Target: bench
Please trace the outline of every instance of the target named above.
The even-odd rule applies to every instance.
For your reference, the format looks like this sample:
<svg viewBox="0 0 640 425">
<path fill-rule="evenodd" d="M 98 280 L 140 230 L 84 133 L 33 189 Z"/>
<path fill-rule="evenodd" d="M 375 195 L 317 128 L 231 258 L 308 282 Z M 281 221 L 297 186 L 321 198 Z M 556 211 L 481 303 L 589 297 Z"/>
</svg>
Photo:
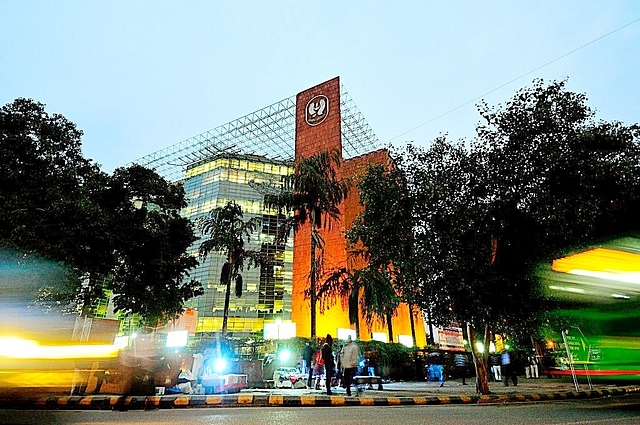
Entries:
<svg viewBox="0 0 640 425">
<path fill-rule="evenodd" d="M 366 385 L 366 389 L 373 389 L 373 385 L 377 383 L 377 390 L 383 390 L 382 382 L 382 378 L 379 376 L 354 376 L 353 381 L 355 385 L 359 387 Z"/>
</svg>

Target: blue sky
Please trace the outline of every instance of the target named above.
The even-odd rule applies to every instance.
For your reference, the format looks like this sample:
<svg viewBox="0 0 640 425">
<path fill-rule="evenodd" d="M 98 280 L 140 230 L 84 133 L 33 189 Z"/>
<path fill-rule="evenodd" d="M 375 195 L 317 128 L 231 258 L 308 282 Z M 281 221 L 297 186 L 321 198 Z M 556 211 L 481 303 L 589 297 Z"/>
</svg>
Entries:
<svg viewBox="0 0 640 425">
<path fill-rule="evenodd" d="M 568 89 L 586 94 L 599 119 L 633 123 L 640 122 L 640 0 L 526 1 L 228 1 L 57 1 L 0 0 L 0 105 L 19 97 L 29 97 L 46 104 L 48 113 L 62 113 L 84 131 L 83 152 L 109 172 L 136 159 L 271 104 L 338 75 L 380 140 L 400 146 L 409 141 L 426 146 L 442 132 L 453 138 L 472 138 L 479 116 L 474 105 L 482 97 L 491 105 L 507 101 L 518 88 L 530 85 L 534 78 L 553 80 L 568 77 Z"/>
</svg>

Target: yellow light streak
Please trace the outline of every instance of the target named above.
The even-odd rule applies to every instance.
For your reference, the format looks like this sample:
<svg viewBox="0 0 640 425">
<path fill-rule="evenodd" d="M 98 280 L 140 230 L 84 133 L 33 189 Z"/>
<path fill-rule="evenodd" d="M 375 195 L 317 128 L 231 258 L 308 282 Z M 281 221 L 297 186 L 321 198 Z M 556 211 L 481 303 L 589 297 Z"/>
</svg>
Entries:
<svg viewBox="0 0 640 425">
<path fill-rule="evenodd" d="M 0 337 L 0 357 L 6 357 L 18 359 L 76 359 L 99 358 L 116 357 L 120 349 L 113 345 L 62 345 L 58 346 L 40 345 L 37 341 L 29 340 L 13 337 Z"/>
<path fill-rule="evenodd" d="M 604 248 L 596 248 L 591 250 L 554 260 L 552 263 L 552 270 L 558 272 L 586 276 L 635 284 L 640 285 L 640 255 L 632 253 Z"/>
</svg>

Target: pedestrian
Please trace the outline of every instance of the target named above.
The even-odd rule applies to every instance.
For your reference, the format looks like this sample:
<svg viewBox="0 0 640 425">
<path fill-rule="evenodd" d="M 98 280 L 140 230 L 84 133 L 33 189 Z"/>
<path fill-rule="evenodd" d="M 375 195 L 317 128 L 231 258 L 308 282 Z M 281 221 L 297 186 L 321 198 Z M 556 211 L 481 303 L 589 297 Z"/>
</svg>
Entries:
<svg viewBox="0 0 640 425">
<path fill-rule="evenodd" d="M 335 366 L 335 362 L 332 350 L 333 339 L 331 335 L 327 334 L 325 342 L 321 348 L 321 352 L 322 358 L 324 362 L 325 372 L 325 380 L 327 395 L 332 395 L 331 386 L 332 379 L 334 372 Z"/>
<path fill-rule="evenodd" d="M 440 352 L 433 352 L 429 354 L 430 365 L 429 368 L 429 377 L 433 379 L 438 379 L 439 385 L 442 388 L 444 384 L 444 369 L 442 356 Z"/>
<path fill-rule="evenodd" d="M 539 376 L 538 362 L 538 358 L 535 353 L 534 353 L 529 356 L 528 357 L 528 364 L 526 368 L 525 369 L 526 374 L 525 372 L 527 378 L 532 378 L 537 379 Z"/>
<path fill-rule="evenodd" d="M 376 373 L 377 359 L 377 355 L 376 351 L 367 351 L 364 355 L 365 360 L 365 364 L 368 376 L 377 376 Z"/>
<path fill-rule="evenodd" d="M 462 385 L 466 385 L 466 376 L 467 372 L 468 360 L 466 353 L 457 353 L 454 359 L 456 368 L 458 375 L 461 379 Z"/>
<path fill-rule="evenodd" d="M 309 342 L 307 342 L 304 347 L 302 352 L 303 364 L 303 373 L 308 374 L 307 387 L 311 389 L 311 385 L 313 373 L 312 362 L 314 351 Z"/>
<path fill-rule="evenodd" d="M 343 346 L 338 345 L 336 349 L 335 360 L 336 364 L 336 368 L 334 380 L 337 385 L 344 387 L 343 374 L 342 370 L 343 370 L 342 360 L 341 360 L 343 352 Z"/>
<path fill-rule="evenodd" d="M 501 371 L 501 358 L 499 354 L 490 354 L 489 359 L 490 367 L 492 374 L 492 376 L 496 382 L 500 382 L 502 380 Z"/>
<path fill-rule="evenodd" d="M 510 378 L 512 381 L 514 386 L 517 386 L 517 377 L 515 368 L 512 362 L 512 357 L 510 353 L 505 349 L 502 353 L 501 357 L 502 369 L 502 375 L 504 382 L 504 386 L 508 386 Z"/>
<path fill-rule="evenodd" d="M 341 358 L 343 369 L 344 367 L 343 378 L 347 396 L 351 396 L 351 386 L 357 367 L 358 362 L 359 350 L 356 344 L 354 344 L 350 335 L 347 336 L 346 344 L 343 348 L 343 352 Z"/>
<path fill-rule="evenodd" d="M 313 379 L 314 383 L 313 385 L 316 390 L 320 390 L 320 385 L 321 379 L 325 369 L 323 356 L 322 347 L 315 352 L 312 362 Z"/>
</svg>

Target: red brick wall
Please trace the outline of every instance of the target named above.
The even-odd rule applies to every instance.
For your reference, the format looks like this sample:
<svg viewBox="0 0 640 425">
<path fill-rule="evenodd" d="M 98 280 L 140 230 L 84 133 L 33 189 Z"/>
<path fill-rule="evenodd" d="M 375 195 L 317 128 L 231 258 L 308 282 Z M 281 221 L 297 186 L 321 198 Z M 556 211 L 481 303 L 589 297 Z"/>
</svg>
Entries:
<svg viewBox="0 0 640 425">
<path fill-rule="evenodd" d="M 339 78 L 338 77 L 299 93 L 296 100 L 296 122 L 295 157 L 308 157 L 324 150 L 338 149 L 341 153 L 340 87 Z M 309 287 L 310 255 L 310 229 L 308 225 L 298 231 L 294 237 L 294 255 L 292 291 L 292 321 L 296 323 L 296 331 L 298 336 L 310 337 L 310 301 L 304 297 L 304 291 Z M 321 233 L 325 242 L 324 270 L 328 270 L 334 267 L 344 267 L 347 263 L 344 233 L 351 225 L 362 209 L 359 203 L 359 194 L 354 184 L 348 196 L 340 206 L 343 219 L 333 223 L 331 229 L 323 229 Z M 320 313 L 318 302 L 316 320 L 316 335 L 322 337 L 329 333 L 335 337 L 338 328 L 350 328 L 347 310 L 343 309 L 340 300 L 333 307 Z M 365 172 L 369 164 L 378 163 L 388 163 L 389 158 L 387 150 L 379 150 L 343 162 L 341 169 L 336 171 L 338 176 L 355 178 Z M 320 124 L 318 117 L 311 116 L 312 126 L 307 122 L 309 100 L 315 99 L 320 107 L 318 95 L 326 96 L 328 103 L 328 112 Z M 411 335 L 408 307 L 404 305 L 399 308 L 397 316 L 393 320 L 394 334 Z M 370 332 L 386 332 L 386 326 L 382 323 L 376 324 L 369 330 L 363 318 L 360 322 L 360 337 L 364 340 L 370 340 Z M 419 346 L 424 346 L 426 342 L 422 318 L 419 314 L 415 319 L 416 336 Z M 355 267 L 362 267 L 364 263 L 349 265 Z"/>
<path fill-rule="evenodd" d="M 296 157 L 308 157 L 325 150 L 329 151 L 337 149 L 341 152 L 340 88 L 339 76 L 326 82 L 299 93 L 296 100 L 296 126 L 295 153 Z M 310 229 L 308 225 L 296 232 L 294 239 L 294 257 L 292 289 L 292 319 L 296 324 L 297 336 L 310 336 L 310 300 L 304 298 L 304 292 L 309 286 L 310 258 Z M 325 245 L 324 268 L 326 270 L 344 265 L 346 257 L 343 233 L 344 229 L 341 221 L 332 222 L 331 228 L 321 230 Z M 337 327 L 349 328 L 348 316 L 339 303 L 335 306 L 321 313 L 317 303 L 316 324 L 316 336 L 324 336 L 330 332 L 335 338 Z M 326 116 L 322 122 L 316 125 L 311 125 L 307 122 L 309 101 L 315 98 L 319 107 L 319 95 L 326 96 L 325 111 Z M 336 170 L 339 178 L 341 170 Z M 343 213 L 344 207 L 340 206 Z"/>
</svg>

